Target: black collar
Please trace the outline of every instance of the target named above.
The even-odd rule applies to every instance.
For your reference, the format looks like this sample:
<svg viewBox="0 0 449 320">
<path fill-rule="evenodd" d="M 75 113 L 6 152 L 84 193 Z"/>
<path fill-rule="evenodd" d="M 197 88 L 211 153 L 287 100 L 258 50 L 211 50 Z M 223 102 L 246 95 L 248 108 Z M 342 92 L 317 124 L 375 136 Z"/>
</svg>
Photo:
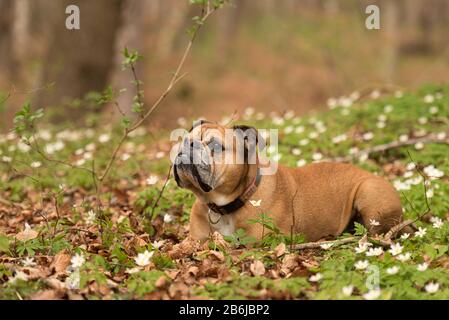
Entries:
<svg viewBox="0 0 449 320">
<path fill-rule="evenodd" d="M 219 206 L 214 203 L 208 203 L 207 205 L 210 210 L 216 213 L 223 215 L 232 213 L 244 206 L 246 201 L 254 194 L 257 188 L 260 183 L 262 175 L 260 174 L 260 170 L 261 169 L 257 168 L 257 172 L 255 177 L 251 184 L 247 187 L 243 194 L 237 198 L 233 201 L 223 206 Z"/>
</svg>

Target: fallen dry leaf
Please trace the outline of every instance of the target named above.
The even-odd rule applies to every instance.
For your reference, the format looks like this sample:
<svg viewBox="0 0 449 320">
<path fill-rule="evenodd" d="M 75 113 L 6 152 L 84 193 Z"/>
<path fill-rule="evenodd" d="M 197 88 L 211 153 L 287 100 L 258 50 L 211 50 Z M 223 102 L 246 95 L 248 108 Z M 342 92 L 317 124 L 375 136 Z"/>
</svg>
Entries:
<svg viewBox="0 0 449 320">
<path fill-rule="evenodd" d="M 298 258 L 296 254 L 287 254 L 282 260 L 282 262 L 280 270 L 281 274 L 285 275 L 284 276 L 288 275 L 291 271 L 299 265 L 298 260 Z"/>
<path fill-rule="evenodd" d="M 38 236 L 38 232 L 30 228 L 26 228 L 26 229 L 18 233 L 15 237 L 17 240 L 22 241 L 26 241 L 34 239 Z"/>
<path fill-rule="evenodd" d="M 155 286 L 158 288 L 162 288 L 166 286 L 168 282 L 167 283 L 167 278 L 164 276 L 159 277 L 156 281 L 155 284 Z"/>
<path fill-rule="evenodd" d="M 228 242 L 224 240 L 223 236 L 218 232 L 216 230 L 212 235 L 212 240 L 216 245 L 221 247 L 222 248 L 226 250 L 229 250 L 230 248 L 230 246 Z"/>
<path fill-rule="evenodd" d="M 191 256 L 195 251 L 197 251 L 200 245 L 200 242 L 191 238 L 192 237 L 188 237 L 185 239 L 180 243 L 173 246 L 172 251 L 168 252 L 169 256 L 173 259 L 177 259 L 183 257 Z"/>
<path fill-rule="evenodd" d="M 56 255 L 53 261 L 50 266 L 50 269 L 55 271 L 57 274 L 65 272 L 70 263 L 71 257 L 64 251 L 62 251 Z"/>
<path fill-rule="evenodd" d="M 209 255 L 214 257 L 218 260 L 220 261 L 224 261 L 225 259 L 224 254 L 222 252 L 213 250 L 210 250 L 209 253 Z"/>
<path fill-rule="evenodd" d="M 57 300 L 62 298 L 63 297 L 63 293 L 61 291 L 53 290 L 43 290 L 45 291 L 40 291 L 32 295 L 31 295 L 30 299 L 33 300 Z"/>
<path fill-rule="evenodd" d="M 286 250 L 286 246 L 285 243 L 280 243 L 275 249 L 274 251 L 277 258 L 278 256 L 278 258 L 285 254 Z"/>
<path fill-rule="evenodd" d="M 260 261 L 259 260 L 255 260 L 250 266 L 250 270 L 253 275 L 255 276 L 259 276 L 265 274 L 265 269 L 264 264 Z"/>
</svg>

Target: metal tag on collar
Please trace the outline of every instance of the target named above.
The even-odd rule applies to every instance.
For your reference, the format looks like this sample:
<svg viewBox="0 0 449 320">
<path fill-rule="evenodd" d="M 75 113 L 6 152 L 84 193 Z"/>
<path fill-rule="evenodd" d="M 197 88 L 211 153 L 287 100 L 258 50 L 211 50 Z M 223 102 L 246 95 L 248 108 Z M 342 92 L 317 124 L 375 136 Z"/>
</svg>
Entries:
<svg viewBox="0 0 449 320">
<path fill-rule="evenodd" d="M 212 221 L 211 217 L 211 213 L 213 212 L 209 207 L 208 212 L 208 220 L 210 224 L 215 225 L 221 220 L 222 215 L 218 213 L 217 212 L 218 216 L 218 219 L 216 221 Z"/>
</svg>

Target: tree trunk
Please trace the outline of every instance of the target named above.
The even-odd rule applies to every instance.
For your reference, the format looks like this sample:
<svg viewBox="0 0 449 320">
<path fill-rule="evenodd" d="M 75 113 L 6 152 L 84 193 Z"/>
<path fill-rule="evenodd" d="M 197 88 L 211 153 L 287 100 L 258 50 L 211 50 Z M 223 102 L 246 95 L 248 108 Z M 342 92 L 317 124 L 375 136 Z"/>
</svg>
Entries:
<svg viewBox="0 0 449 320">
<path fill-rule="evenodd" d="M 383 59 L 384 71 L 384 76 L 386 81 L 390 82 L 394 81 L 395 76 L 399 50 L 398 45 L 398 20 L 399 16 L 398 3 L 395 1 L 388 0 L 384 2 L 383 10 L 383 14 L 381 18 L 381 25 L 383 25 L 385 40 Z"/>
<path fill-rule="evenodd" d="M 132 115 L 131 109 L 134 97 L 137 93 L 135 87 L 132 83 L 134 79 L 132 73 L 128 70 L 123 70 L 122 65 L 123 57 L 122 52 L 125 47 L 132 51 L 138 51 L 141 55 L 146 51 L 145 44 L 148 39 L 148 25 L 154 25 L 159 16 L 160 0 L 125 0 L 121 14 L 121 21 L 114 47 L 114 64 L 112 72 L 110 75 L 110 82 L 115 90 L 127 89 L 116 98 L 121 111 L 128 116 Z M 118 118 L 121 114 L 115 105 L 108 105 L 107 112 L 112 111 L 113 118 Z M 144 72 L 143 63 L 136 69 L 137 77 L 144 82 Z"/>
<path fill-rule="evenodd" d="M 121 0 L 57 0 L 36 0 L 38 14 L 52 12 L 44 22 L 48 33 L 48 46 L 44 55 L 43 71 L 41 79 L 41 87 L 54 83 L 52 90 L 42 90 L 38 91 L 37 104 L 45 106 L 59 105 L 81 97 L 91 91 L 100 91 L 105 88 L 113 63 L 113 57 L 114 43 L 119 22 Z M 65 25 L 65 21 L 68 16 L 65 12 L 67 5 L 77 5 L 80 9 L 80 30 L 68 30 Z M 73 118 L 80 118 L 82 112 L 78 115 L 69 115 Z"/>
<path fill-rule="evenodd" d="M 13 37 L 12 33 L 13 17 L 14 17 L 13 13 L 14 1 L 12 0 L 0 0 L 0 68 L 2 71 L 0 77 L 0 83 L 4 82 L 6 86 L 13 75 L 14 65 L 14 57 L 11 50 Z M 2 87 L 1 91 L 5 90 Z"/>
</svg>

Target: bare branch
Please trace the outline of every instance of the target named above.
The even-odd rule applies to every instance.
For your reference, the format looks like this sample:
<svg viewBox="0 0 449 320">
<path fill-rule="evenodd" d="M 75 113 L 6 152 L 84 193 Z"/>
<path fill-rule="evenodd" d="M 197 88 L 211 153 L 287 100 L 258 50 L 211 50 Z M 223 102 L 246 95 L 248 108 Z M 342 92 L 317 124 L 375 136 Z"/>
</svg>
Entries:
<svg viewBox="0 0 449 320">
<path fill-rule="evenodd" d="M 204 9 L 197 27 L 192 35 L 191 39 L 187 45 L 180 61 L 166 89 L 165 90 L 144 115 L 139 118 L 131 127 L 125 128 L 122 136 L 114 150 L 109 161 L 106 166 L 102 174 L 97 178 L 101 182 L 107 176 L 113 164 L 122 145 L 127 138 L 129 134 L 138 128 L 154 111 L 160 104 L 169 94 L 173 88 L 176 83 L 183 78 L 186 74 L 180 75 L 181 71 L 190 52 L 195 39 L 201 27 L 204 23 L 216 9 L 208 7 L 207 10 Z M 134 76 L 136 71 L 133 71 Z"/>
<path fill-rule="evenodd" d="M 374 153 L 383 152 L 388 150 L 402 147 L 407 146 L 414 145 L 417 143 L 422 143 L 426 144 L 431 143 L 445 144 L 449 145 L 449 138 L 444 139 L 440 139 L 434 134 L 430 134 L 424 137 L 414 138 L 402 142 L 400 141 L 395 141 L 385 144 L 375 146 L 371 147 L 361 150 L 354 154 L 342 157 L 338 157 L 326 159 L 327 161 L 345 162 L 351 161 L 352 159 L 357 158 L 363 155 L 368 155 Z"/>
</svg>

